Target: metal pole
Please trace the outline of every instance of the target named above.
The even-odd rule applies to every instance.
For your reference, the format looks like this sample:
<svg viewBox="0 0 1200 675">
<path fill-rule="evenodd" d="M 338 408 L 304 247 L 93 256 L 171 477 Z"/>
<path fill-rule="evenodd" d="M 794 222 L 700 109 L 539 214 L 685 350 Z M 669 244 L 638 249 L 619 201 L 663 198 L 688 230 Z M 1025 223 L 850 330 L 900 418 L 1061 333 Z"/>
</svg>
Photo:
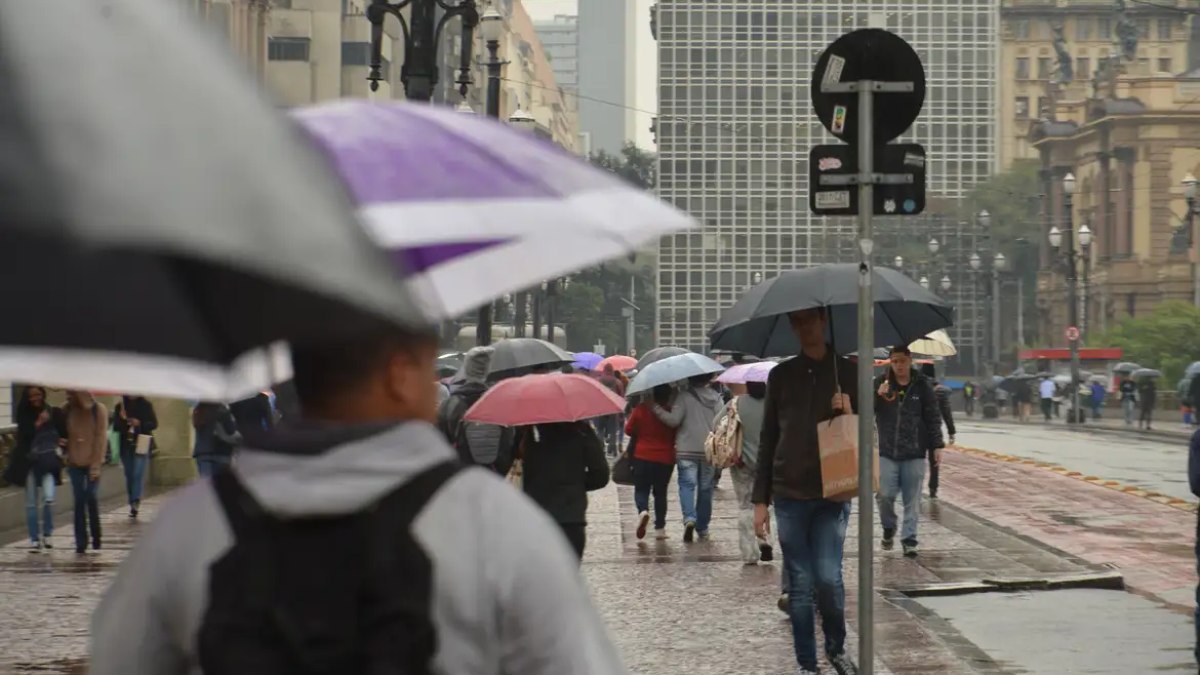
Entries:
<svg viewBox="0 0 1200 675">
<path fill-rule="evenodd" d="M 991 339 L 993 352 L 992 356 L 993 368 L 999 368 L 1001 349 L 1001 319 L 1000 296 L 1000 272 L 995 264 L 995 260 L 993 257 L 992 266 L 992 334 Z"/>
<path fill-rule="evenodd" d="M 1195 307 L 1200 307 L 1200 248 L 1197 248 L 1197 240 L 1195 225 L 1195 198 L 1186 198 L 1187 212 L 1187 229 L 1192 251 L 1193 303 Z"/>
<path fill-rule="evenodd" d="M 873 120 L 873 81 L 859 81 L 858 86 L 858 132 L 857 143 L 859 171 L 858 194 L 859 282 L 858 321 L 858 378 L 859 427 L 858 432 L 859 461 L 858 598 L 859 672 L 863 675 L 873 675 L 873 528 L 874 524 L 873 501 L 874 434 L 873 409 L 873 361 L 869 356 L 874 350 L 874 322 L 872 254 L 874 245 L 872 228 L 874 155 Z"/>
<path fill-rule="evenodd" d="M 1077 328 L 1078 320 L 1077 258 L 1074 241 L 1072 205 L 1072 198 L 1069 193 L 1065 195 L 1066 250 L 1068 269 L 1068 326 Z M 1071 387 L 1070 391 L 1072 414 L 1076 425 L 1081 423 L 1078 396 L 1080 371 L 1079 338 L 1069 339 L 1071 376 Z"/>
<path fill-rule="evenodd" d="M 490 39 L 487 43 L 489 58 L 487 63 L 488 79 L 486 102 L 486 115 L 496 119 L 500 118 L 500 92 L 501 70 L 503 63 L 498 57 L 499 41 Z M 476 345 L 485 346 L 490 345 L 492 340 L 492 333 L 493 311 L 492 302 L 479 307 L 476 325 Z"/>
<path fill-rule="evenodd" d="M 557 301 L 557 280 L 550 280 L 547 285 L 546 298 L 547 336 L 547 341 L 554 344 L 555 333 L 554 316 L 554 312 Z"/>
<path fill-rule="evenodd" d="M 636 311 L 632 305 L 636 305 L 636 275 L 631 274 L 630 285 L 630 295 L 629 299 L 632 304 L 628 309 L 626 330 L 627 332 L 626 337 L 627 341 L 626 350 L 626 354 L 632 356 L 635 352 L 636 331 L 635 316 Z"/>
<path fill-rule="evenodd" d="M 1024 325 L 1024 277 L 1019 275 L 1017 279 L 1018 297 L 1017 327 L 1018 339 L 1019 344 L 1025 344 L 1024 339 L 1025 332 Z"/>
</svg>

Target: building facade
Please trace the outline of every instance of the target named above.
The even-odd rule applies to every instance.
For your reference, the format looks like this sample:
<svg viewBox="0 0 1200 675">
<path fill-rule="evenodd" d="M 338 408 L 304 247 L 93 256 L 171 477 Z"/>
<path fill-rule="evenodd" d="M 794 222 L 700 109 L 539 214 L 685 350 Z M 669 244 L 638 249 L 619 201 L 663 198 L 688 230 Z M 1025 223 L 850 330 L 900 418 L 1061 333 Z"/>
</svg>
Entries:
<svg viewBox="0 0 1200 675">
<path fill-rule="evenodd" d="M 265 76 L 267 63 L 267 29 L 271 6 L 270 0 L 182 0 L 185 10 L 212 28 L 219 37 L 227 42 L 232 51 L 260 81 Z"/>
<path fill-rule="evenodd" d="M 906 38 L 923 58 L 927 77 L 927 98 L 920 118 L 901 140 L 925 144 L 932 216 L 943 203 L 944 219 L 958 227 L 958 200 L 993 173 L 996 165 L 995 127 L 997 34 L 995 0 L 965 0 L 952 6 L 931 0 L 819 0 L 803 4 L 781 0 L 660 0 L 654 13 L 659 55 L 659 116 L 656 124 L 659 155 L 659 195 L 703 221 L 705 230 L 664 239 L 660 246 L 658 342 L 698 349 L 707 348 L 707 330 L 755 279 L 814 264 L 854 259 L 853 220 L 816 217 L 808 212 L 808 152 L 814 145 L 835 142 L 811 111 L 809 86 L 811 70 L 821 52 L 838 36 L 858 28 L 883 27 Z M 969 348 L 981 339 L 982 329 L 957 328 L 956 342 Z M 976 295 L 960 297 L 959 312 L 971 314 Z M 881 233 L 906 227 L 886 217 L 877 225 Z M 880 251 L 878 261 L 886 264 L 897 251 Z"/>
<path fill-rule="evenodd" d="M 1136 29 L 1137 47 L 1127 66 L 1129 72 L 1142 75 L 1183 73 L 1198 66 L 1188 54 L 1200 43 L 1195 31 L 1200 30 L 1200 21 L 1188 20 L 1187 8 L 1200 9 L 1200 0 L 1181 0 L 1159 3 L 1126 3 L 1123 11 L 1111 0 L 1001 0 L 1001 29 L 999 120 L 1001 166 L 1007 169 L 1016 159 L 1037 159 L 1038 152 L 1030 143 L 1030 129 L 1052 104 L 1048 84 L 1064 76 L 1058 50 L 1062 49 L 1070 65 L 1070 81 L 1064 86 L 1067 92 L 1079 98 L 1089 88 L 1103 60 L 1121 51 L 1120 34 L 1123 16 Z"/>
<path fill-rule="evenodd" d="M 579 80 L 579 33 L 578 16 L 559 14 L 549 21 L 535 21 L 534 26 L 554 73 L 557 84 L 568 94 L 578 94 Z"/>
<path fill-rule="evenodd" d="M 617 153 L 634 138 L 635 113 L 632 109 L 635 98 L 635 41 L 636 30 L 634 0 L 578 0 L 579 108 L 580 127 L 593 151 Z M 696 5 L 715 4 L 696 1 Z"/>
</svg>

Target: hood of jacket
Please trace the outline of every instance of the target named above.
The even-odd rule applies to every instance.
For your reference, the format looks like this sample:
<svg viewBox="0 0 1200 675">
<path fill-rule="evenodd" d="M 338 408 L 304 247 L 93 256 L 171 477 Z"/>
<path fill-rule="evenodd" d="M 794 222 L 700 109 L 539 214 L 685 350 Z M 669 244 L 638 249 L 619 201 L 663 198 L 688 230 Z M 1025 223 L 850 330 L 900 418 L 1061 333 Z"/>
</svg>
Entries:
<svg viewBox="0 0 1200 675">
<path fill-rule="evenodd" d="M 676 397 L 672 405 L 683 407 L 683 420 L 676 433 L 676 450 L 677 458 L 693 460 L 703 459 L 705 442 L 709 433 L 713 430 L 716 417 L 723 407 L 724 402 L 720 394 L 709 387 L 691 387 L 682 391 Z"/>
</svg>

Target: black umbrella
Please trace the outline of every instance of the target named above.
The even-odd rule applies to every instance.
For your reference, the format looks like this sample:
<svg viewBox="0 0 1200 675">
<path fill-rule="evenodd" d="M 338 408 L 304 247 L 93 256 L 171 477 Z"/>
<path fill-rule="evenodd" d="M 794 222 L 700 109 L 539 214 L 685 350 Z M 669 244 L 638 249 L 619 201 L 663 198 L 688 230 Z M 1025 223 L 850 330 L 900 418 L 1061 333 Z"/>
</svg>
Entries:
<svg viewBox="0 0 1200 675">
<path fill-rule="evenodd" d="M 648 365 L 666 358 L 683 354 L 690 353 L 690 350 L 672 346 L 665 346 L 652 349 L 644 354 L 639 360 L 636 369 L 639 372 L 643 371 Z"/>
<path fill-rule="evenodd" d="M 857 315 L 859 272 L 857 264 L 829 264 L 784 273 L 751 288 L 721 318 L 709 333 L 712 348 L 769 356 L 791 355 L 799 352 L 801 346 L 790 327 L 787 316 L 790 312 L 826 306 L 830 313 L 830 340 L 837 352 L 845 354 L 857 350 Z M 905 345 L 935 330 L 951 326 L 953 322 L 953 307 L 899 272 L 885 268 L 875 268 L 873 282 L 875 305 L 875 346 Z"/>
<path fill-rule="evenodd" d="M 129 391 L 209 400 L 234 399 L 290 376 L 287 349 L 263 349 L 287 341 L 321 341 L 372 324 L 423 327 L 426 322 L 399 283 L 393 269 L 358 224 L 338 179 L 282 113 L 257 91 L 203 29 L 187 22 L 173 3 L 125 0 L 56 0 L 52 2 L 0 2 L 0 172 L 0 219 L 5 237 L 0 249 L 0 299 L 13 319 L 0 326 L 0 377 L 64 386 Z M 86 59 L 60 48 L 64 44 L 88 45 Z"/>
<path fill-rule="evenodd" d="M 540 368 L 557 368 L 574 361 L 574 355 L 549 342 L 532 338 L 515 338 L 503 340 L 493 345 L 494 349 L 489 368 L 489 379 L 498 379 L 522 375 Z"/>
</svg>

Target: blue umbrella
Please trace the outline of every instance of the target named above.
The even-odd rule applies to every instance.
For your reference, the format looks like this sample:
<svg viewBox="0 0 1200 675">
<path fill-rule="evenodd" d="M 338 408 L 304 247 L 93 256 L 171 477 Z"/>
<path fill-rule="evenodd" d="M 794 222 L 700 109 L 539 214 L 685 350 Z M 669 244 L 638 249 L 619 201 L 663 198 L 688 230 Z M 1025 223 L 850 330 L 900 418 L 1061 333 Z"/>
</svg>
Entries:
<svg viewBox="0 0 1200 675">
<path fill-rule="evenodd" d="M 575 369 L 594 370 L 599 363 L 605 358 L 604 356 L 593 352 L 574 352 L 575 361 L 571 364 Z"/>
<path fill-rule="evenodd" d="M 632 380 L 627 391 L 627 396 L 649 391 L 660 385 L 676 383 L 698 376 L 715 374 L 723 371 L 724 367 L 709 357 L 694 353 L 685 353 L 660 360 L 648 365 Z"/>
</svg>

